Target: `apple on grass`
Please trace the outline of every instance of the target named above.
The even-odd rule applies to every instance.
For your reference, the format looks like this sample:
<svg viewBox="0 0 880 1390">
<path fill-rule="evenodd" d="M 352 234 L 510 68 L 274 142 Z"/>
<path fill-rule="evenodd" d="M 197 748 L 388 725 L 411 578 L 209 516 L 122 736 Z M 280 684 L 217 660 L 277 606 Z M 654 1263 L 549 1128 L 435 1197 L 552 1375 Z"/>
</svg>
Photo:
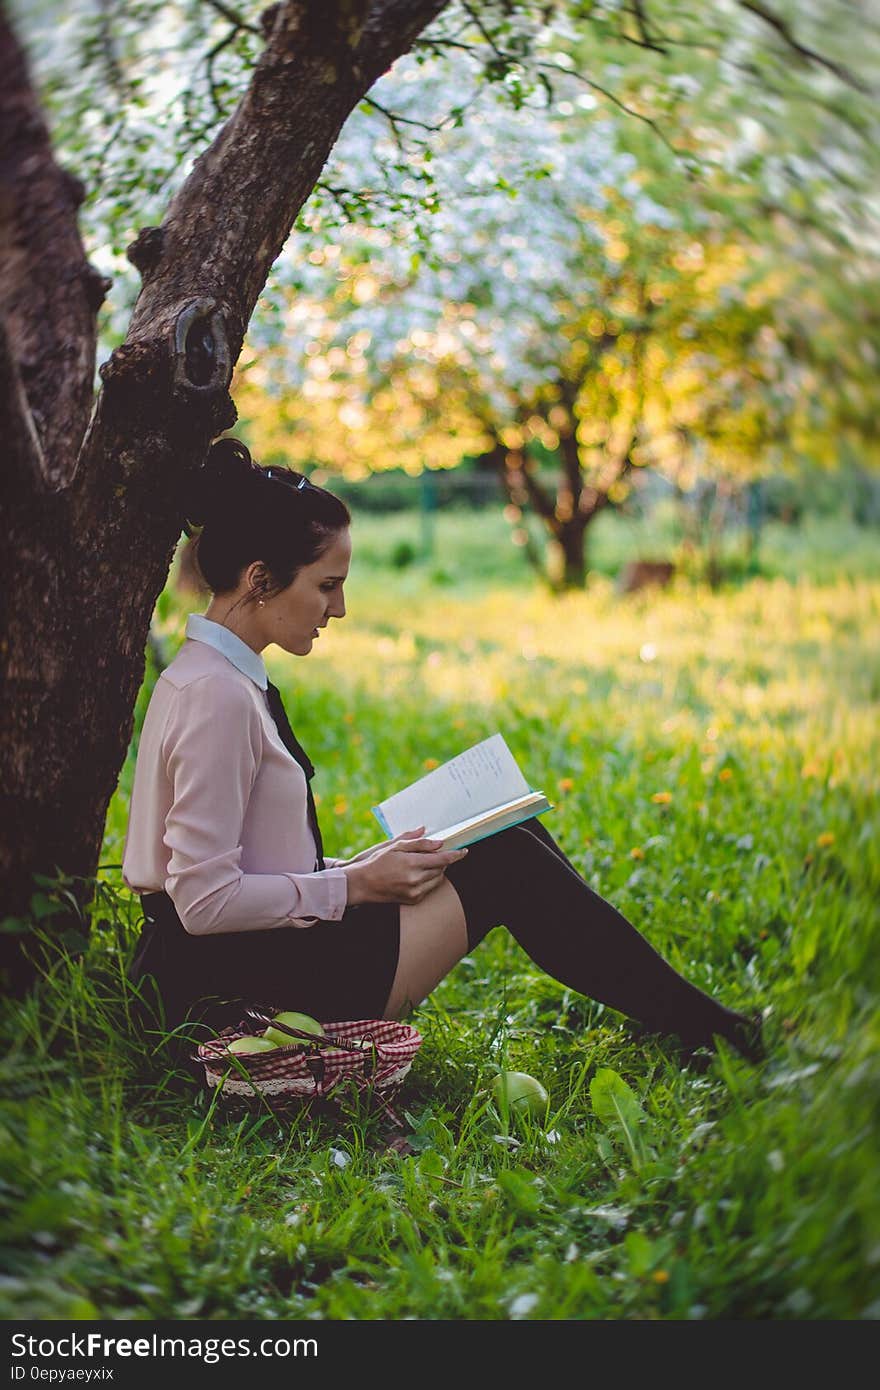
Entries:
<svg viewBox="0 0 880 1390">
<path fill-rule="evenodd" d="M 266 1029 L 262 1036 L 273 1045 L 280 1046 L 307 1046 L 306 1039 L 294 1038 L 280 1028 L 274 1028 L 274 1024 L 283 1024 L 290 1028 L 309 1033 L 318 1038 L 324 1037 L 324 1030 L 321 1023 L 306 1014 L 292 1011 L 284 1011 L 275 1015 L 270 1025 Z"/>
<path fill-rule="evenodd" d="M 545 1088 L 537 1079 L 526 1073 L 505 1070 L 500 1072 L 492 1081 L 491 1088 L 494 1101 L 503 1115 L 505 1108 L 515 1114 L 527 1114 L 538 1120 L 545 1120 L 549 1104 L 549 1095 Z"/>
</svg>

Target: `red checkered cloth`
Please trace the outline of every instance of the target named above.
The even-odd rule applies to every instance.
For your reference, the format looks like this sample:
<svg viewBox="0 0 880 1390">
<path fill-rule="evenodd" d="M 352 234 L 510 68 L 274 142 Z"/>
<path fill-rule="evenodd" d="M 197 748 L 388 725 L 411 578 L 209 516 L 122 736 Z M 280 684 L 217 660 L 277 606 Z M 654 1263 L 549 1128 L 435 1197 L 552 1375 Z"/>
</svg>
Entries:
<svg viewBox="0 0 880 1390">
<path fill-rule="evenodd" d="M 300 1097 L 306 1099 L 328 1096 L 341 1082 L 349 1080 L 360 1090 L 391 1091 L 406 1077 L 423 1038 L 412 1025 L 386 1020 L 365 1020 L 322 1023 L 326 1037 L 362 1044 L 354 1050 L 344 1050 L 322 1041 L 278 1046 L 270 1052 L 237 1054 L 227 1051 L 230 1041 L 256 1032 L 253 1025 L 244 1024 L 223 1030 L 213 1039 L 200 1045 L 194 1058 L 204 1065 L 206 1084 L 212 1088 L 220 1086 L 222 1095 L 240 1097 L 262 1095 L 268 1098 Z"/>
</svg>

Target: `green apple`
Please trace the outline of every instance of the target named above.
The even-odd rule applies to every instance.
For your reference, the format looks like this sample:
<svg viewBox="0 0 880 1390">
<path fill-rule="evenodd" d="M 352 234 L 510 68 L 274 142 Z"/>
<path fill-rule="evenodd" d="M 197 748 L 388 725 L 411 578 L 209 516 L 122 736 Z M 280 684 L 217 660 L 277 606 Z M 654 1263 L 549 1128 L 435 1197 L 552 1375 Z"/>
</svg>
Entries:
<svg viewBox="0 0 880 1390">
<path fill-rule="evenodd" d="M 260 1053 L 275 1050 L 275 1044 L 264 1036 L 245 1035 L 230 1042 L 227 1048 L 227 1052 L 246 1054 Z"/>
<path fill-rule="evenodd" d="M 324 1030 L 321 1024 L 313 1018 L 302 1013 L 290 1011 L 284 1011 L 274 1016 L 273 1023 L 280 1023 L 318 1037 L 324 1037 Z M 270 1025 L 265 1031 L 263 1036 L 273 1044 L 281 1046 L 296 1045 L 305 1045 L 305 1040 L 292 1037 L 281 1029 L 277 1029 Z"/>
<path fill-rule="evenodd" d="M 528 1114 L 534 1118 L 544 1120 L 549 1104 L 549 1095 L 541 1083 L 530 1075 L 522 1072 L 502 1071 L 491 1082 L 491 1091 L 496 1104 L 503 1113 L 505 1104 L 509 1111 L 519 1114 Z"/>
</svg>

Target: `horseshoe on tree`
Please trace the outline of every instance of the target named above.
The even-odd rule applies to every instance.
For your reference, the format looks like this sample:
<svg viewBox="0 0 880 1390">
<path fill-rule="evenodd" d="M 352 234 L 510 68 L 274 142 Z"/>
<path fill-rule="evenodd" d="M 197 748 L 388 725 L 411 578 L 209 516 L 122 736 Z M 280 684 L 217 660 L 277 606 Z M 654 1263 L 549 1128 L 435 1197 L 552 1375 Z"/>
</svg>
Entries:
<svg viewBox="0 0 880 1390">
<path fill-rule="evenodd" d="M 231 356 L 223 316 L 212 298 L 202 297 L 188 303 L 177 316 L 172 333 L 173 381 L 175 390 L 194 396 L 214 395 L 228 388 L 232 372 Z"/>
</svg>

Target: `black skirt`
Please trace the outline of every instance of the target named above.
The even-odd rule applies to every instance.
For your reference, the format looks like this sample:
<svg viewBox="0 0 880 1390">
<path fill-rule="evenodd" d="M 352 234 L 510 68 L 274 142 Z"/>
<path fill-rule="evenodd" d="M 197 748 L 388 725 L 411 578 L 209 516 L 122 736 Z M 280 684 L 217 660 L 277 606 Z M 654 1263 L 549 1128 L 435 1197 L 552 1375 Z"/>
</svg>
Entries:
<svg viewBox="0 0 880 1390">
<path fill-rule="evenodd" d="M 201 936 L 187 933 L 168 894 L 161 892 L 140 895 L 145 919 L 129 977 L 140 993 L 143 1011 L 168 1032 L 188 1024 L 181 1031 L 188 1040 L 240 1021 L 245 1004 L 300 1011 L 323 1022 L 382 1017 L 396 972 L 400 937 L 399 905 L 390 903 L 366 903 L 346 908 L 340 921 L 319 921 L 308 927 L 292 927 Z"/>
</svg>

